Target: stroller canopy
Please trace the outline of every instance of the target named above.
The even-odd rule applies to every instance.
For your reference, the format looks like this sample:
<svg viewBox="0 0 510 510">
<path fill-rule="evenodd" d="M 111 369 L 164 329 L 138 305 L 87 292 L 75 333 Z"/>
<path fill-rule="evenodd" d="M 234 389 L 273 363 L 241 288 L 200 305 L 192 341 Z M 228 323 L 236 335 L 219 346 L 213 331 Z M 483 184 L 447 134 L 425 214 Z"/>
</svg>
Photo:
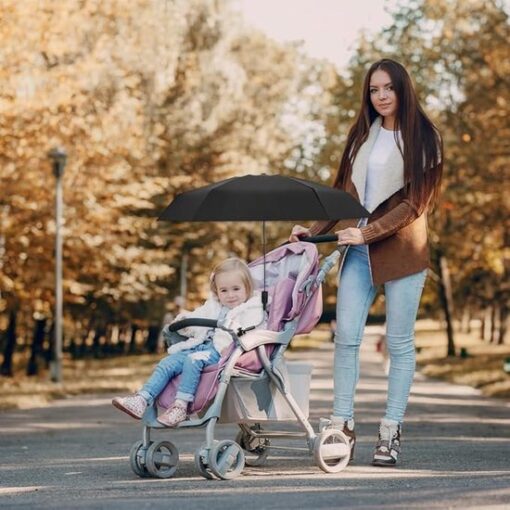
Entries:
<svg viewBox="0 0 510 510">
<path fill-rule="evenodd" d="M 314 284 L 319 268 L 319 257 L 317 249 L 314 244 L 303 242 L 296 242 L 284 245 L 270 252 L 264 257 L 254 260 L 249 266 L 257 289 L 262 290 L 264 279 L 264 263 L 266 285 L 270 299 L 268 321 L 268 329 L 272 331 L 281 331 L 283 326 L 287 322 L 298 318 L 296 333 L 309 333 L 317 323 L 322 312 L 322 296 L 321 287 Z"/>
</svg>

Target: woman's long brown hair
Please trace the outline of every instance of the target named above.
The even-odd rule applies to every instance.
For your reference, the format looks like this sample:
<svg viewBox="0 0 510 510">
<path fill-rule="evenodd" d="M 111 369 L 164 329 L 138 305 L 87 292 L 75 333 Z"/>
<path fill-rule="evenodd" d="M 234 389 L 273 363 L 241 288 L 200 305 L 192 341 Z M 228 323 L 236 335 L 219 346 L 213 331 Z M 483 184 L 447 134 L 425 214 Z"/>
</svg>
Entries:
<svg viewBox="0 0 510 510">
<path fill-rule="evenodd" d="M 404 180 L 406 184 L 407 194 L 412 204 L 421 212 L 425 209 L 428 204 L 436 199 L 438 195 L 442 173 L 443 150 L 441 137 L 437 129 L 427 116 L 420 105 L 409 75 L 404 67 L 396 61 L 389 59 L 383 59 L 372 64 L 365 78 L 362 93 L 362 106 L 355 122 L 349 132 L 346 145 L 334 183 L 335 187 L 345 188 L 347 178 L 351 175 L 353 162 L 362 144 L 367 140 L 370 127 L 374 121 L 379 115 L 373 106 L 370 97 L 370 80 L 373 73 L 377 70 L 385 71 L 389 75 L 398 100 L 398 106 L 395 125 L 395 135 L 404 163 Z M 397 130 L 400 130 L 403 144 L 401 146 L 397 136 Z"/>
</svg>

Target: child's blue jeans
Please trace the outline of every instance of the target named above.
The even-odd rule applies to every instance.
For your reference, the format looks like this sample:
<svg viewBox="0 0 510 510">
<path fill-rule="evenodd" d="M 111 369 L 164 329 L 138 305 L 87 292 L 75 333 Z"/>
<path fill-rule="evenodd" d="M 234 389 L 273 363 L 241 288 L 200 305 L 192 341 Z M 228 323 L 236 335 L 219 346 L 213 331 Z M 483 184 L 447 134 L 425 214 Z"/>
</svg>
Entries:
<svg viewBox="0 0 510 510">
<path fill-rule="evenodd" d="M 201 373 L 205 367 L 218 363 L 221 357 L 217 350 L 214 347 L 212 341 L 209 340 L 193 348 L 184 350 L 178 352 L 167 356 L 160 361 L 153 372 L 151 376 L 146 382 L 138 393 L 146 399 L 151 406 L 155 399 L 167 385 L 169 381 L 180 374 L 182 374 L 176 398 L 189 402 L 194 400 L 197 388 L 200 381 Z"/>
<path fill-rule="evenodd" d="M 377 293 L 377 287 L 372 284 L 367 245 L 357 245 L 349 248 L 341 273 L 337 302 L 337 328 L 335 340 L 334 373 L 334 397 L 333 416 L 347 420 L 353 418 L 353 406 L 355 390 L 359 377 L 359 350 L 369 310 Z M 387 403 L 385 418 L 402 423 L 404 416 L 414 375 L 416 362 L 414 340 L 414 326 L 427 271 L 425 270 L 399 279 L 389 281 L 384 284 L 386 313 L 386 338 L 390 361 Z"/>
</svg>

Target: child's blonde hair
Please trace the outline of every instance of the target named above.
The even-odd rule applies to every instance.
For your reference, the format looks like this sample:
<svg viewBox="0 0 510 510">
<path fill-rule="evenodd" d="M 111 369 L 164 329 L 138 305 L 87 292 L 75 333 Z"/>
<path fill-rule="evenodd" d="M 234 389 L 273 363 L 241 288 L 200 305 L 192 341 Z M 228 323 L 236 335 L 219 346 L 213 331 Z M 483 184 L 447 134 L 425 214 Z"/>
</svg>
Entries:
<svg viewBox="0 0 510 510">
<path fill-rule="evenodd" d="M 210 287 L 212 292 L 217 296 L 218 291 L 216 283 L 216 278 L 218 274 L 235 271 L 237 271 L 241 274 L 241 278 L 246 290 L 247 296 L 251 298 L 254 288 L 254 283 L 249 269 L 246 263 L 237 257 L 231 257 L 218 264 L 212 271 L 210 279 Z"/>
</svg>

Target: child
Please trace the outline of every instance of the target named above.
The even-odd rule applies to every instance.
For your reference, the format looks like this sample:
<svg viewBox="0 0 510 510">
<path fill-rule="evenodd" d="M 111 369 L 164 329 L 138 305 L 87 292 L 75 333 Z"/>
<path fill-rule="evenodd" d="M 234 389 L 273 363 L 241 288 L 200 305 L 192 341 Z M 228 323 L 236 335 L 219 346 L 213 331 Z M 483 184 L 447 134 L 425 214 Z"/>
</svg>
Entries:
<svg viewBox="0 0 510 510">
<path fill-rule="evenodd" d="M 233 340 L 226 331 L 219 329 L 209 329 L 202 327 L 186 327 L 178 333 L 189 338 L 168 348 L 169 355 L 159 362 L 150 378 L 136 394 L 123 397 L 116 397 L 111 401 L 114 406 L 135 418 L 140 419 L 145 411 L 172 378 L 183 373 L 174 404 L 157 418 L 159 422 L 169 427 L 175 426 L 186 419 L 188 404 L 193 401 L 199 383 L 202 370 L 209 365 L 216 364 L 230 348 Z M 186 318 L 201 318 L 218 320 L 225 327 L 235 331 L 239 328 L 255 327 L 263 327 L 265 320 L 260 293 L 253 293 L 253 281 L 247 264 L 237 258 L 229 258 L 217 266 L 213 271 L 210 278 L 211 296 L 203 305 L 190 313 L 178 315 L 174 322 Z"/>
</svg>

